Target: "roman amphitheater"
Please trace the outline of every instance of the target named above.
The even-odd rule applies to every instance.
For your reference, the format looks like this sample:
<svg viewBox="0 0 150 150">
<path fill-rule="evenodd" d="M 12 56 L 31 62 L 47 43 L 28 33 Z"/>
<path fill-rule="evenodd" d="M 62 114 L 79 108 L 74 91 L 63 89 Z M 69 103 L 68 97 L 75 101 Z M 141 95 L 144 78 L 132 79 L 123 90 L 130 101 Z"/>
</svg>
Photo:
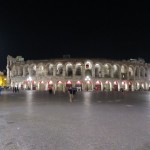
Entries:
<svg viewBox="0 0 150 150">
<path fill-rule="evenodd" d="M 17 86 L 21 89 L 36 90 L 48 90 L 51 86 L 56 91 L 66 91 L 70 86 L 75 87 L 79 90 L 90 91 L 94 90 L 105 91 L 120 91 L 120 89 L 124 89 L 125 91 L 146 90 L 150 90 L 150 64 L 146 63 L 143 59 L 136 59 L 124 60 L 116 61 L 118 60 L 100 59 L 96 59 L 90 58 L 92 59 L 78 58 L 64 58 L 44 60 L 29 60 L 25 61 L 20 55 L 15 58 L 11 56 L 7 56 L 7 80 L 8 84 L 12 87 Z"/>
</svg>

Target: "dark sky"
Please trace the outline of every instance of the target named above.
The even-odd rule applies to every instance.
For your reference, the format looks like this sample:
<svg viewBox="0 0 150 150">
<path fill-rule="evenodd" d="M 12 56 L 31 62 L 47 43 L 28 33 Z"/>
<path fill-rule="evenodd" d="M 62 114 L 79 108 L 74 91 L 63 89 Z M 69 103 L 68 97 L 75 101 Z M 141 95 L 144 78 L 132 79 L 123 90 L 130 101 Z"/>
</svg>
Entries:
<svg viewBox="0 0 150 150">
<path fill-rule="evenodd" d="M 17 2 L 13 1 L 1 0 L 0 3 L 0 70 L 4 69 L 6 65 L 6 57 L 8 54 L 14 56 L 21 55 L 26 59 L 45 59 L 55 57 L 62 57 L 63 54 L 69 54 L 73 57 L 89 57 L 110 58 L 115 59 L 144 58 L 148 62 L 150 61 L 148 53 L 150 48 L 150 11 L 149 5 L 138 2 L 134 3 L 127 3 L 127 1 L 122 2 L 116 0 L 109 2 L 107 1 L 99 3 L 91 1 L 87 1 L 83 3 L 75 1 L 74 2 L 66 3 L 62 1 L 55 1 L 55 3 L 41 1 L 41 2 L 29 0 Z"/>
</svg>

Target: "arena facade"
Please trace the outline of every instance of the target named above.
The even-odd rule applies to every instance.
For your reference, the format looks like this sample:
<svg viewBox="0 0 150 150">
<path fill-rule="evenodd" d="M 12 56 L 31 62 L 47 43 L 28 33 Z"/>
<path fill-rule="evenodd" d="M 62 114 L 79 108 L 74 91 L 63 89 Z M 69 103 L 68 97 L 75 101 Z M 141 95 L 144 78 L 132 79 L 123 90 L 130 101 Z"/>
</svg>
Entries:
<svg viewBox="0 0 150 150">
<path fill-rule="evenodd" d="M 124 89 L 125 91 L 146 90 L 150 90 L 150 64 L 146 63 L 143 59 L 135 59 L 116 61 L 118 60 L 100 59 L 96 59 L 90 58 L 92 59 L 78 58 L 64 58 L 44 60 L 27 60 L 26 62 L 22 56 L 13 57 L 8 55 L 7 60 L 7 80 L 8 84 L 12 87 L 17 86 L 21 89 L 40 90 L 48 90 L 50 86 L 56 91 L 66 91 L 70 86 L 75 87 L 79 90 L 83 90 L 90 91 L 94 90 L 105 91 L 120 91 L 120 89 Z"/>
</svg>

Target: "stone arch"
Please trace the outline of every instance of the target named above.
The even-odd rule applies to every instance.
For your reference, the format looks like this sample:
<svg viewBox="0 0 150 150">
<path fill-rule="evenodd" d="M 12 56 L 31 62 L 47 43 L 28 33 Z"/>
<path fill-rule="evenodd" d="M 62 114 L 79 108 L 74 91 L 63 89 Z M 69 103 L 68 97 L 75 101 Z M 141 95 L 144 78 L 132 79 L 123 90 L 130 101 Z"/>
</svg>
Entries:
<svg viewBox="0 0 150 150">
<path fill-rule="evenodd" d="M 28 70 L 29 65 L 27 63 L 23 68 L 23 76 L 25 76 L 29 75 L 29 68 Z"/>
<path fill-rule="evenodd" d="M 144 78 L 145 76 L 145 69 L 142 65 L 140 68 L 140 77 Z"/>
<path fill-rule="evenodd" d="M 108 81 L 108 80 L 104 82 L 104 86 L 103 90 L 106 91 L 112 91 L 112 85 L 111 81 Z"/>
<path fill-rule="evenodd" d="M 69 63 L 69 61 L 66 65 L 66 76 L 73 76 L 73 67 L 72 63 Z"/>
<path fill-rule="evenodd" d="M 122 65 L 121 68 L 121 79 L 127 79 L 128 68 L 127 65 Z"/>
<path fill-rule="evenodd" d="M 43 63 L 39 63 L 37 66 L 37 71 L 38 75 L 43 75 L 45 72 L 45 67 Z"/>
<path fill-rule="evenodd" d="M 111 68 L 112 68 L 111 64 L 107 63 L 103 65 L 104 73 L 104 77 L 107 78 L 111 78 Z"/>
<path fill-rule="evenodd" d="M 100 63 L 96 63 L 95 66 L 95 77 L 102 77 L 102 65 Z"/>
<path fill-rule="evenodd" d="M 93 65 L 93 62 L 90 60 L 88 60 L 84 62 L 85 68 L 86 69 L 92 69 Z"/>
<path fill-rule="evenodd" d="M 63 74 L 63 64 L 59 62 L 59 63 L 56 64 L 56 75 L 58 76 L 62 76 Z"/>
<path fill-rule="evenodd" d="M 129 73 L 129 80 L 133 80 L 134 78 L 134 67 L 130 65 L 128 69 Z"/>
<path fill-rule="evenodd" d="M 48 63 L 48 65 L 47 63 L 45 67 L 46 69 L 47 75 L 53 76 L 51 75 L 53 75 L 54 65 L 52 63 Z"/>
<path fill-rule="evenodd" d="M 113 67 L 113 77 L 116 78 L 120 78 L 120 65 L 119 64 L 115 64 L 111 67 Z"/>
<path fill-rule="evenodd" d="M 140 72 L 139 67 L 140 66 L 135 66 L 135 77 L 139 77 Z"/>
<path fill-rule="evenodd" d="M 113 84 L 112 87 L 113 85 L 112 90 L 115 91 L 120 91 L 120 84 L 116 79 L 115 81 L 111 83 Z"/>
<path fill-rule="evenodd" d="M 75 68 L 75 75 L 77 76 L 81 76 L 82 74 L 82 63 L 78 62 L 80 63 L 76 63 Z"/>
<path fill-rule="evenodd" d="M 35 76 L 36 75 L 36 71 L 37 67 L 36 64 L 31 64 L 29 67 L 30 72 L 29 70 L 30 77 L 31 76 Z"/>
<path fill-rule="evenodd" d="M 85 70 L 85 76 L 92 76 L 92 72 L 93 62 L 91 60 L 87 60 L 87 62 L 86 60 L 84 64 Z"/>
</svg>

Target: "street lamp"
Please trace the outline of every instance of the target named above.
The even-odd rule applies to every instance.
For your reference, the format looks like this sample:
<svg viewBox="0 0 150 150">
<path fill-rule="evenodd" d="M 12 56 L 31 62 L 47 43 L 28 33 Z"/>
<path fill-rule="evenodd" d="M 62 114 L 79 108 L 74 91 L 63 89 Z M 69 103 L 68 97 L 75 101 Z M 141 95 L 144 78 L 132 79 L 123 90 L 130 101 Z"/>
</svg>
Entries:
<svg viewBox="0 0 150 150">
<path fill-rule="evenodd" d="M 91 80 L 89 76 L 86 76 L 85 81 L 90 81 Z"/>
<path fill-rule="evenodd" d="M 29 76 L 27 79 L 27 81 L 32 81 L 32 78 Z"/>
</svg>

